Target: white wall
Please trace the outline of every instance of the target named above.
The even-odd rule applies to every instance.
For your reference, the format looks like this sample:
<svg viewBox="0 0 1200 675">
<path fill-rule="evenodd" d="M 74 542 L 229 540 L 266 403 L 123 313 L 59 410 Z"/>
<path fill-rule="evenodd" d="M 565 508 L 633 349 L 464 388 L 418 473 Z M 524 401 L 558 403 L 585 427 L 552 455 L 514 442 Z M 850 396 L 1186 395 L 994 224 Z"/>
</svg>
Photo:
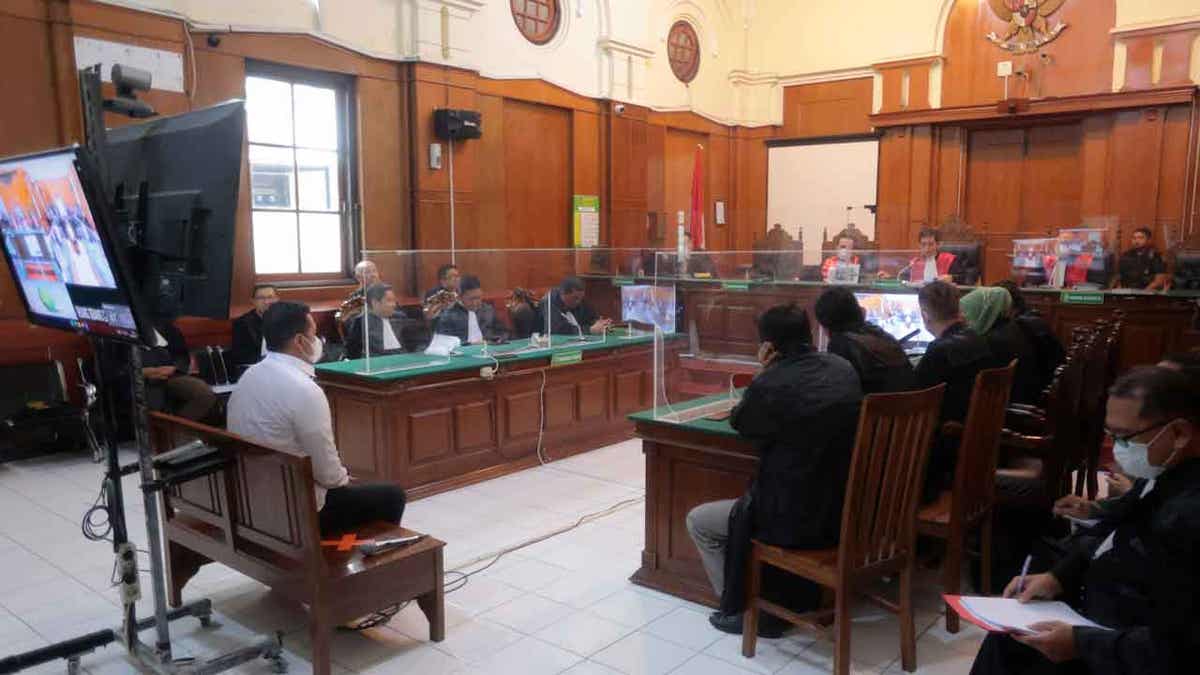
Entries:
<svg viewBox="0 0 1200 675">
<path fill-rule="evenodd" d="M 853 207 L 849 217 L 867 236 L 874 238 L 876 216 L 861 207 L 876 203 L 879 142 L 872 139 L 862 141 L 773 147 L 768 150 L 768 183 L 767 222 L 771 224 L 778 222 L 795 237 L 802 227 L 806 263 L 815 264 L 818 260 L 824 229 L 832 237 L 846 224 L 847 206 Z"/>
<path fill-rule="evenodd" d="M 168 12 L 208 26 L 310 32 L 372 55 L 392 59 L 416 59 L 474 69 L 491 78 L 541 78 L 583 95 L 616 99 L 668 110 L 690 110 L 722 122 L 757 125 L 782 122 L 782 86 L 802 78 L 864 68 L 879 62 L 935 53 L 941 48 L 942 22 L 954 0 L 616 0 L 560 0 L 564 9 L 563 30 L 549 45 L 535 46 L 522 39 L 511 20 L 508 0 L 132 0 L 101 0 L 109 3 Z M 693 23 L 702 44 L 701 65 L 696 79 L 686 87 L 672 76 L 666 54 L 666 31 L 680 17 Z M 1200 0 L 1117 0 L 1118 26 L 1160 23 L 1200 17 Z"/>
</svg>

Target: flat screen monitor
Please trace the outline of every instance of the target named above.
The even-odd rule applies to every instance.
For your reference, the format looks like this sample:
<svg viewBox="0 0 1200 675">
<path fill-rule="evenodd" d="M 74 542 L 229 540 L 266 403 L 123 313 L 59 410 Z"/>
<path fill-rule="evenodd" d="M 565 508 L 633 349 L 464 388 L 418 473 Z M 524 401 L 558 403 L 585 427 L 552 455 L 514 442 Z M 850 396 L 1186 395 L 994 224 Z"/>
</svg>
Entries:
<svg viewBox="0 0 1200 675">
<path fill-rule="evenodd" d="M 162 314 L 228 318 L 234 251 L 234 241 L 245 132 L 244 103 L 237 100 L 182 114 L 108 130 L 105 153 L 110 189 L 120 192 L 123 203 L 117 205 L 129 214 L 141 233 L 129 254 L 143 296 Z"/>
<path fill-rule="evenodd" d="M 0 160 L 0 228 L 4 241 L 4 253 L 31 323 L 47 327 L 134 342 L 140 341 L 140 335 L 151 335 L 131 286 L 129 272 L 114 241 L 110 216 L 97 175 L 85 151 L 77 147 Z"/>
<path fill-rule="evenodd" d="M 899 341 L 916 331 L 916 335 L 905 341 L 903 345 L 906 351 L 923 350 L 935 337 L 925 329 L 921 314 L 918 297 L 915 293 L 855 293 L 856 297 L 865 314 L 867 322 L 883 329 Z"/>
<path fill-rule="evenodd" d="M 674 333 L 676 329 L 676 299 L 674 286 L 638 285 L 622 286 L 622 321 L 655 325 L 665 333 Z"/>
</svg>

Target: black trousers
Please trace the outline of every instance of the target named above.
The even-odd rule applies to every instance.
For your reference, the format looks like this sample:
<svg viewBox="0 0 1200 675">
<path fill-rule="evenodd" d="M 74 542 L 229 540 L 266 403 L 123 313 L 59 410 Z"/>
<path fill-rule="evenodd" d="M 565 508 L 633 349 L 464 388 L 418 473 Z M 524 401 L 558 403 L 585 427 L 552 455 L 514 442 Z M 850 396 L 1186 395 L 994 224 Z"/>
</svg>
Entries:
<svg viewBox="0 0 1200 675">
<path fill-rule="evenodd" d="M 399 486 L 383 483 L 349 485 L 327 490 L 325 503 L 319 514 L 320 529 L 322 536 L 349 533 L 359 526 L 370 522 L 383 521 L 399 524 L 404 511 L 406 500 L 405 492 Z"/>
<path fill-rule="evenodd" d="M 738 499 L 731 510 L 729 518 L 729 537 L 724 569 L 724 586 L 719 608 L 720 612 L 726 614 L 739 614 L 745 610 L 747 601 L 747 575 L 752 544 L 754 516 L 752 498 L 747 494 Z M 761 596 L 799 614 L 820 608 L 821 589 L 817 584 L 766 564 L 762 569 L 761 586 Z"/>
<path fill-rule="evenodd" d="M 1088 669 L 1081 660 L 1055 664 L 1048 660 L 1038 651 L 1003 634 L 990 634 L 985 638 L 969 675 L 1087 675 Z"/>
</svg>

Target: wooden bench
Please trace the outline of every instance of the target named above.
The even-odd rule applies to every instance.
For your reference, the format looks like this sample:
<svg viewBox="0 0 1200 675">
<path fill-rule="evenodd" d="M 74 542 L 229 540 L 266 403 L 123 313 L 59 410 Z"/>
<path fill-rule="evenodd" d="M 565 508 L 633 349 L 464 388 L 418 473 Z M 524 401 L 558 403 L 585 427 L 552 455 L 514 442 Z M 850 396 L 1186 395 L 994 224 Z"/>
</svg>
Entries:
<svg viewBox="0 0 1200 675">
<path fill-rule="evenodd" d="M 335 545 L 322 545 L 310 458 L 299 453 L 261 446 L 227 432 L 161 413 L 150 414 L 151 445 L 155 455 L 196 439 L 221 449 L 230 462 L 223 470 L 179 484 L 166 492 L 165 527 L 168 596 L 172 607 L 182 604 L 182 589 L 206 562 L 219 562 L 268 586 L 284 598 L 308 607 L 314 674 L 330 673 L 330 637 L 335 626 L 414 598 L 429 621 L 431 641 L 444 640 L 443 542 L 433 538 L 367 558 L 355 549 L 341 550 Z M 360 539 L 416 534 L 388 522 L 368 523 L 354 534 Z"/>
</svg>

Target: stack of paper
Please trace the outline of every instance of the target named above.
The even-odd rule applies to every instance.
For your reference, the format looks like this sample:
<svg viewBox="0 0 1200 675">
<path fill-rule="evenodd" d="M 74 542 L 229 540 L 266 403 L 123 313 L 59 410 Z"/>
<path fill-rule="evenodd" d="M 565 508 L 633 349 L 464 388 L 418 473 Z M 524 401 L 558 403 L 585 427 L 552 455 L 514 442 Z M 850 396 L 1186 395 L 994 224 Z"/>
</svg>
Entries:
<svg viewBox="0 0 1200 675">
<path fill-rule="evenodd" d="M 1064 602 L 1039 602 L 1021 603 L 1017 599 L 946 595 L 945 599 L 957 612 L 962 618 L 990 632 L 1015 633 L 1033 633 L 1031 626 L 1036 623 L 1053 621 L 1065 623 L 1072 626 L 1083 626 L 1106 629 L 1079 614 Z"/>
</svg>

